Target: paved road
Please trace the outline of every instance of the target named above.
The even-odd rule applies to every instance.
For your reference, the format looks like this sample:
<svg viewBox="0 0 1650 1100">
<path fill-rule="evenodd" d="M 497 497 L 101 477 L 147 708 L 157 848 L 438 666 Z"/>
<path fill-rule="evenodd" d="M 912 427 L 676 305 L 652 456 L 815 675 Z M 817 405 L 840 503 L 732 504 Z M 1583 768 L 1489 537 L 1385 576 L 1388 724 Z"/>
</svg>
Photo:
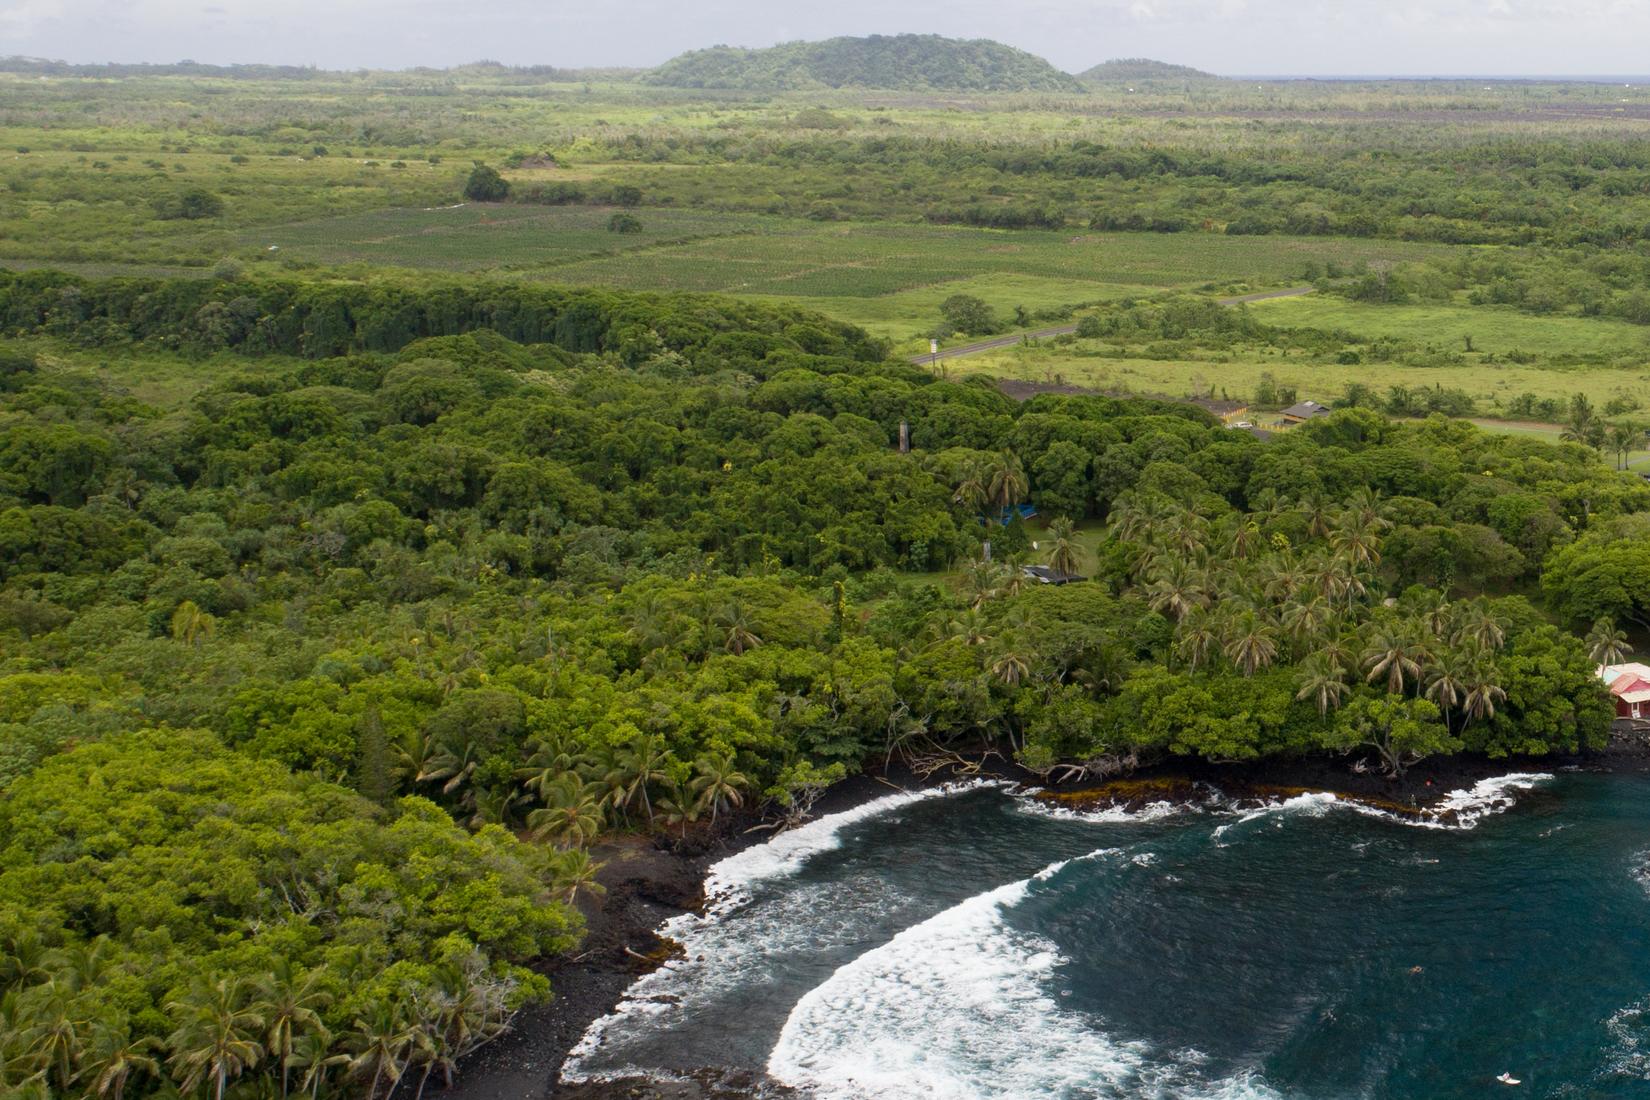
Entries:
<svg viewBox="0 0 1650 1100">
<path fill-rule="evenodd" d="M 1077 327 L 1074 323 L 1055 327 L 1001 337 L 940 350 L 937 355 L 923 354 L 909 357 L 910 362 L 922 364 L 974 355 L 989 351 L 1015 346 L 1027 339 L 1039 339 L 1074 333 Z M 1245 295 L 1217 300 L 1222 305 L 1234 305 L 1265 300 L 1294 297 L 1312 293 L 1315 288 L 1310 286 L 1297 287 Z"/>
</svg>

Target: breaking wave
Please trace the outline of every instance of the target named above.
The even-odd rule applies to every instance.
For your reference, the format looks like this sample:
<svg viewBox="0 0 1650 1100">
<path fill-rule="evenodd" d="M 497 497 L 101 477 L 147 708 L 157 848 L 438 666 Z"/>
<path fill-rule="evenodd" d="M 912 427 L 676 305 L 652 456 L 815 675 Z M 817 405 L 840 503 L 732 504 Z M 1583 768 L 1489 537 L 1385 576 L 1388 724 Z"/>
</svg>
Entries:
<svg viewBox="0 0 1650 1100">
<path fill-rule="evenodd" d="M 1008 781 L 981 779 L 892 794 L 835 814 L 823 816 L 728 857 L 709 868 L 705 884 L 708 911 L 716 914 L 741 903 L 748 895 L 749 887 L 759 882 L 792 875 L 815 855 L 842 847 L 842 830 L 856 823 L 882 816 L 920 802 L 957 795 L 972 790 L 1012 786 Z"/>
<path fill-rule="evenodd" d="M 792 1012 L 768 1063 L 769 1074 L 831 1100 L 857 1098 L 1052 1097 L 1081 1086 L 1091 1089 L 1137 1079 L 1147 1057 L 1143 1046 L 1112 1040 L 1083 1020 L 1067 1018 L 1045 987 L 1061 960 L 1051 941 L 1011 929 L 1003 920 L 1004 910 L 1024 900 L 1036 880 L 1051 878 L 1066 864 L 1052 864 L 1039 875 L 983 893 L 907 930 L 838 970 L 828 981 L 806 995 Z"/>
<path fill-rule="evenodd" d="M 1271 1100 L 1278 1095 L 1251 1077 L 1208 1083 L 1197 1080 L 1203 1056 L 1189 1049 L 1158 1059 L 1148 1043 L 1108 1035 L 1102 1020 L 1060 1008 L 1057 970 L 1065 961 L 1051 940 L 1011 927 L 1004 915 L 1072 864 L 1121 856 L 1124 849 L 1109 848 L 1051 864 L 1034 876 L 978 895 L 902 933 L 844 966 L 796 1004 L 768 1061 L 768 1074 L 823 1100 L 1091 1100 L 1170 1096 L 1214 1100 Z"/>
<path fill-rule="evenodd" d="M 591 1080 L 638 1075 L 658 1076 L 659 1070 L 631 1063 L 661 1031 L 678 1032 L 725 1016 L 728 1004 L 785 962 L 834 949 L 852 949 L 859 929 L 874 923 L 900 902 L 878 881 L 800 884 L 793 890 L 764 892 L 761 906 L 745 906 L 760 883 L 792 877 L 814 856 L 840 848 L 848 826 L 883 817 L 920 802 L 1008 784 L 994 780 L 977 780 L 888 795 L 841 813 L 825 816 L 726 858 L 709 868 L 706 881 L 707 904 L 703 913 L 685 913 L 665 921 L 656 934 L 680 948 L 658 968 L 635 980 L 613 1011 L 592 1023 L 569 1054 L 563 1072 L 567 1080 Z"/>
</svg>

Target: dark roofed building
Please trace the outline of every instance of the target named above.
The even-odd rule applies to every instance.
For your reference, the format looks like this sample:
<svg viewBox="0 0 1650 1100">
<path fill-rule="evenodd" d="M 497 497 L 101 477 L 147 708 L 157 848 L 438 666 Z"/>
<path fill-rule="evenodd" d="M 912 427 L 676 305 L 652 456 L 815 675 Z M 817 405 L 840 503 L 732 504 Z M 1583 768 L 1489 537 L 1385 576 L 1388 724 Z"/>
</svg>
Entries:
<svg viewBox="0 0 1650 1100">
<path fill-rule="evenodd" d="M 1304 400 L 1284 410 L 1280 415 L 1285 424 L 1292 425 L 1303 423 L 1307 421 L 1329 415 L 1332 410 L 1312 400 Z"/>
<path fill-rule="evenodd" d="M 1033 565 L 1023 567 L 1023 574 L 1043 584 L 1061 585 L 1086 580 L 1084 576 L 1064 572 L 1048 566 Z"/>
</svg>

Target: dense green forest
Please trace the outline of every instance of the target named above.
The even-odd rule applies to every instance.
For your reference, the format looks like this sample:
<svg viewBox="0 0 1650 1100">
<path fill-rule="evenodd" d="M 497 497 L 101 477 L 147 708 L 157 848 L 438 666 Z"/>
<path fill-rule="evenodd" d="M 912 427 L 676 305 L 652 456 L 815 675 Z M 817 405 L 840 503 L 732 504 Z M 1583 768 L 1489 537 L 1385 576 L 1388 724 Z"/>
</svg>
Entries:
<svg viewBox="0 0 1650 1100">
<path fill-rule="evenodd" d="M 1077 80 L 997 44 L 904 36 L 686 54 L 651 74 L 490 64 L 386 74 L 275 67 L 0 65 L 0 670 L 0 1097 L 407 1095 L 436 1084 L 550 990 L 545 964 L 578 950 L 604 838 L 699 849 L 757 816 L 798 821 L 830 785 L 867 768 L 994 755 L 1053 785 L 1189 761 L 1354 760 L 1394 776 L 1435 754 L 1564 757 L 1604 746 L 1613 712 L 1594 670 L 1650 626 L 1650 484 L 1624 468 L 1644 442 L 1650 166 L 1642 89 L 1539 85 L 1235 83 L 1152 62 L 1107 62 Z M 1335 412 L 1272 437 L 1227 427 L 1197 403 L 1130 393 L 1249 401 L 1255 415 L 1315 396 Z M 905 357 L 942 341 L 1059 323 L 1074 330 L 977 359 L 916 365 Z M 1474 414 L 1550 421 L 1549 439 L 1479 429 Z M 1029 564 L 1089 578 L 1062 587 L 1035 582 Z"/>
<path fill-rule="evenodd" d="M 794 42 L 763 49 L 741 49 L 723 46 L 686 53 L 645 74 L 644 81 L 665 86 L 774 91 L 854 87 L 879 89 L 992 92 L 1081 92 L 1081 83 L 1034 55 L 988 40 L 963 41 L 937 35 L 844 37 L 815 42 Z"/>
<path fill-rule="evenodd" d="M 1650 486 L 1607 469 L 1588 448 L 1495 436 L 1440 418 L 1406 425 L 1351 408 L 1265 444 L 1192 406 L 1071 395 L 1012 402 L 985 380 L 942 382 L 823 317 L 708 298 L 545 291 L 492 283 L 391 284 L 112 280 L 29 274 L 0 280 L 5 352 L 0 419 L 0 700 L 1 1068 L 18 1095 L 194 1092 L 247 1076 L 285 1088 L 382 1090 L 406 1074 L 439 1079 L 547 984 L 522 965 L 575 944 L 580 921 L 564 903 L 590 884 L 589 840 L 613 828 L 686 835 L 758 806 L 795 810 L 866 761 L 993 749 L 1051 777 L 1104 774 L 1156 760 L 1368 751 L 1394 772 L 1433 752 L 1552 753 L 1601 746 L 1611 718 L 1588 649 L 1620 644 L 1606 622 L 1588 644 L 1555 624 L 1650 618 L 1644 545 Z M 199 378 L 175 408 L 137 401 L 95 364 L 114 355 Z M 1017 563 L 1035 560 L 1094 574 L 1094 583 L 1033 585 Z M 1024 501 L 1040 519 L 995 521 Z"/>
</svg>

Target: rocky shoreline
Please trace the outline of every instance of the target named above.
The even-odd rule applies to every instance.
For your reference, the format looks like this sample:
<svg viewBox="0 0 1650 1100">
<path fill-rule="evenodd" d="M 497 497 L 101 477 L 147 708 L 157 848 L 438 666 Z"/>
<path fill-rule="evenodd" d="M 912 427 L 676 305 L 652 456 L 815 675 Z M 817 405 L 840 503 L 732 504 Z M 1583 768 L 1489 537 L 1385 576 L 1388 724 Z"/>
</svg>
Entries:
<svg viewBox="0 0 1650 1100">
<path fill-rule="evenodd" d="M 617 1006 L 632 981 L 667 960 L 671 948 L 655 932 L 669 918 L 703 906 L 705 873 L 712 864 L 774 835 L 749 815 L 718 836 L 700 836 L 676 845 L 628 836 L 601 844 L 592 854 L 605 865 L 597 877 L 606 894 L 581 900 L 588 931 L 581 951 L 543 967 L 556 993 L 554 1002 L 523 1011 L 511 1032 L 467 1060 L 453 1087 L 440 1095 L 456 1100 L 741 1100 L 798 1096 L 794 1090 L 749 1072 L 712 1069 L 675 1081 L 634 1078 L 563 1084 L 560 1066 L 590 1025 Z M 1232 799 L 1271 800 L 1309 791 L 1328 791 L 1397 813 L 1424 813 L 1451 793 L 1506 774 L 1574 769 L 1650 774 L 1650 734 L 1623 730 L 1605 753 L 1574 757 L 1498 760 L 1463 756 L 1428 759 L 1398 779 L 1351 769 L 1343 758 L 1310 758 L 1225 765 L 1183 760 L 1141 769 L 1128 778 L 1051 790 L 1050 796 L 1074 808 L 1137 807 L 1151 802 L 1202 799 L 1213 789 Z M 990 760 L 923 776 L 902 768 L 855 777 L 829 790 L 814 807 L 816 817 L 845 811 L 893 792 L 931 786 L 964 778 L 1001 778 L 1033 787 L 1044 786 L 1037 777 L 1011 764 Z"/>
</svg>

